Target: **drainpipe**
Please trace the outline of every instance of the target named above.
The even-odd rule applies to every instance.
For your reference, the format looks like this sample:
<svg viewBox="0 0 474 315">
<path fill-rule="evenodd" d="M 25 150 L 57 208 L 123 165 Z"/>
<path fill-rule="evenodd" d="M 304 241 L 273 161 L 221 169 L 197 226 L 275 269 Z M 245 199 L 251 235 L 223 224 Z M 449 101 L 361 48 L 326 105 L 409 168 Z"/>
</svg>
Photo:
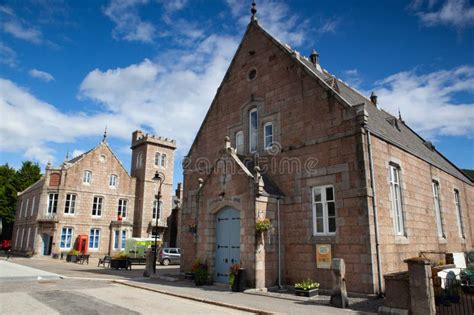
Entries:
<svg viewBox="0 0 474 315">
<path fill-rule="evenodd" d="M 374 222 L 375 234 L 376 252 L 378 275 L 378 296 L 383 297 L 384 295 L 382 291 L 382 271 L 380 250 L 379 233 L 378 216 L 378 212 L 376 194 L 376 190 L 374 170 L 372 153 L 371 144 L 371 135 L 370 131 L 366 128 L 367 132 L 368 150 L 369 163 L 371 180 L 371 186 L 373 195 L 372 200 L 373 198 L 373 210 Z"/>
<path fill-rule="evenodd" d="M 281 275 L 281 242 L 280 223 L 280 197 L 277 197 L 277 223 L 278 243 L 278 284 L 279 290 L 282 290 Z"/>
</svg>

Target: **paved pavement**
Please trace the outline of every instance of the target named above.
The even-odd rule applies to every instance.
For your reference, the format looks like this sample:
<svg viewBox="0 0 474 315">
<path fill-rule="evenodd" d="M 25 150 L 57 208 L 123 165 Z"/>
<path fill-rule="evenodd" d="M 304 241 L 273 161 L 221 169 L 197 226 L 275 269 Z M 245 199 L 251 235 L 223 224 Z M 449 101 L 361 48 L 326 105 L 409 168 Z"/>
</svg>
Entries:
<svg viewBox="0 0 474 315">
<path fill-rule="evenodd" d="M 364 299 L 351 299 L 351 309 L 340 309 L 329 306 L 328 297 L 324 296 L 310 299 L 298 297 L 288 294 L 268 294 L 264 296 L 254 294 L 230 292 L 227 286 L 210 286 L 196 287 L 190 280 L 164 281 L 165 276 L 179 277 L 179 266 L 157 266 L 157 272 L 161 279 L 151 279 L 142 277 L 144 266 L 138 266 L 131 271 L 113 270 L 97 266 L 97 262 L 91 261 L 89 265 L 81 265 L 48 258 L 20 258 L 14 257 L 13 262 L 26 266 L 37 268 L 49 272 L 55 272 L 62 275 L 66 279 L 56 281 L 57 288 L 52 288 L 48 294 L 40 292 L 25 296 L 24 290 L 18 295 L 22 305 L 28 306 L 32 303 L 29 299 L 52 302 L 43 305 L 61 313 L 60 304 L 64 301 L 75 306 L 70 300 L 81 299 L 78 295 L 91 296 L 101 301 L 93 303 L 110 303 L 119 308 L 113 312 L 120 313 L 123 308 L 147 314 L 151 309 L 145 307 L 164 307 L 166 313 L 186 313 L 185 308 L 179 309 L 182 302 L 203 304 L 208 303 L 221 306 L 234 306 L 238 309 L 226 308 L 224 313 L 237 310 L 268 313 L 289 314 L 307 314 L 317 312 L 323 314 L 367 314 L 367 312 L 375 312 L 382 301 L 376 301 Z M 167 304 L 159 305 L 149 304 L 147 300 L 154 301 L 160 300 L 177 302 L 175 309 Z M 129 297 L 137 295 L 137 300 L 129 308 Z M 94 309 L 99 310 L 99 314 L 108 308 L 104 306 L 95 305 Z M 79 313 L 86 312 L 90 312 L 86 309 L 82 309 Z M 8 296 L 0 296 L 0 299 L 6 298 L 10 301 Z M 74 284 L 78 285 L 82 289 L 77 289 Z M 70 293 L 60 293 L 64 290 Z M 59 297 L 55 303 L 55 296 Z"/>
<path fill-rule="evenodd" d="M 3 260 L 0 260 L 0 282 L 13 281 L 22 281 L 43 279 L 56 280 L 60 279 L 60 276 L 58 274 L 52 273 L 45 271 L 24 266 L 7 261 Z"/>
</svg>

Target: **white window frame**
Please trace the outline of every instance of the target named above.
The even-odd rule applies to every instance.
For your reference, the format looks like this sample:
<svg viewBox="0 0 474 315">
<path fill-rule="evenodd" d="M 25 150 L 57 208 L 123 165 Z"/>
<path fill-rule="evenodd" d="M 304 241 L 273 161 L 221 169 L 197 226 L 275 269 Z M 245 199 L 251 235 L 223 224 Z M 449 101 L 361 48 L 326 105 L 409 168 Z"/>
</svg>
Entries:
<svg viewBox="0 0 474 315">
<path fill-rule="evenodd" d="M 269 122 L 264 125 L 264 148 L 267 149 L 271 149 L 273 142 L 273 136 L 274 132 L 273 123 L 271 122 Z M 271 134 L 267 134 L 267 127 L 271 127 Z"/>
<path fill-rule="evenodd" d="M 60 244 L 60 248 L 63 249 L 70 249 L 72 244 L 73 244 L 72 239 L 73 241 L 74 230 L 72 227 L 66 226 L 61 229 Z M 63 241 L 63 235 L 64 237 L 64 244 Z"/>
<path fill-rule="evenodd" d="M 135 167 L 136 169 L 140 169 L 142 167 L 143 161 L 143 154 L 142 152 L 138 152 L 136 158 Z"/>
<path fill-rule="evenodd" d="M 33 196 L 32 202 L 31 205 L 31 216 L 35 215 L 34 214 L 35 204 L 36 200 L 36 196 Z"/>
<path fill-rule="evenodd" d="M 119 249 L 120 241 L 119 239 L 120 235 L 120 230 L 116 229 L 114 231 L 114 243 L 113 248 L 115 249 Z"/>
<path fill-rule="evenodd" d="M 67 193 L 66 196 L 65 200 L 64 213 L 66 215 L 75 215 L 75 211 L 77 200 L 77 195 L 72 193 Z"/>
<path fill-rule="evenodd" d="M 335 191 L 334 186 L 330 185 L 326 185 L 324 186 L 312 187 L 311 193 L 312 213 L 313 231 L 313 235 L 317 236 L 320 235 L 335 235 L 337 230 L 336 221 L 337 216 L 336 214 L 336 210 Z M 323 216 L 322 215 L 323 225 L 323 231 L 317 231 L 317 219 L 321 217 L 317 217 L 317 204 L 322 204 Z M 334 203 L 334 216 L 329 217 L 328 212 L 328 203 Z M 327 198 L 326 189 L 331 187 L 333 195 L 333 199 L 329 200 Z M 330 232 L 329 229 L 329 219 L 334 219 L 335 230 Z M 321 200 L 316 202 L 315 198 L 315 193 L 317 190 L 321 190 Z"/>
<path fill-rule="evenodd" d="M 27 234 L 26 244 L 25 248 L 28 249 L 30 244 L 31 228 L 32 227 L 28 227 Z"/>
<path fill-rule="evenodd" d="M 126 245 L 127 231 L 128 230 L 122 230 L 121 233 L 120 247 L 121 249 L 125 249 Z"/>
<path fill-rule="evenodd" d="M 19 213 L 18 218 L 20 219 L 22 217 L 24 202 L 22 198 L 20 202 Z"/>
<path fill-rule="evenodd" d="M 91 215 L 94 217 L 101 217 L 102 215 L 102 210 L 104 207 L 104 197 L 100 196 L 94 196 L 93 199 L 93 205 Z M 100 199 L 100 203 L 99 201 Z M 95 215 L 94 213 L 95 211 Z"/>
<path fill-rule="evenodd" d="M 441 201 L 439 193 L 440 193 L 439 184 L 439 182 L 433 179 L 432 184 L 433 195 L 434 205 L 435 217 L 436 221 L 438 237 L 442 238 L 446 238 L 445 231 L 444 231 L 442 214 L 441 205 Z"/>
<path fill-rule="evenodd" d="M 100 228 L 92 227 L 89 231 L 89 250 L 94 251 L 98 251 L 100 248 L 100 244 L 101 238 L 100 240 L 101 232 Z M 93 232 L 94 230 L 94 234 Z"/>
<path fill-rule="evenodd" d="M 22 246 L 19 248 L 24 249 L 24 241 L 25 227 L 22 227 L 22 233 L 20 246 Z"/>
<path fill-rule="evenodd" d="M 258 149 L 258 135 L 259 123 L 258 119 L 259 117 L 257 108 L 253 108 L 253 109 L 249 111 L 249 152 L 252 153 L 256 152 Z M 252 126 L 252 116 L 255 112 L 256 118 L 256 126 L 254 129 Z"/>
<path fill-rule="evenodd" d="M 389 166 L 390 191 L 394 225 L 395 234 L 399 236 L 405 236 L 405 231 L 403 210 L 402 199 L 401 181 L 400 176 L 401 170 L 399 166 L 391 164 Z"/>
<path fill-rule="evenodd" d="M 15 245 L 15 246 L 13 247 L 18 248 L 19 234 L 19 230 L 20 230 L 17 226 L 16 230 Z"/>
<path fill-rule="evenodd" d="M 244 154 L 244 134 L 242 130 L 239 131 L 235 133 L 235 140 L 236 150 L 237 154 Z"/>
<path fill-rule="evenodd" d="M 92 181 L 92 171 L 88 170 L 84 170 L 83 177 L 83 184 L 88 185 L 90 185 Z"/>
<path fill-rule="evenodd" d="M 117 187 L 118 177 L 116 174 L 111 174 L 109 177 L 109 188 L 115 188 Z"/>
<path fill-rule="evenodd" d="M 162 153 L 161 156 L 160 166 L 163 168 L 166 168 L 167 166 L 167 155 L 164 153 Z"/>
<path fill-rule="evenodd" d="M 123 198 L 120 198 L 118 201 L 117 216 L 120 215 L 121 215 L 124 220 L 127 216 L 127 214 L 128 200 Z"/>
<path fill-rule="evenodd" d="M 59 194 L 55 192 L 51 192 L 49 193 L 48 194 L 48 201 L 47 214 L 49 215 L 56 214 L 57 212 L 57 207 L 59 196 Z M 56 196 L 53 198 L 51 198 L 51 196 Z"/>
<path fill-rule="evenodd" d="M 453 191 L 454 195 L 454 201 L 456 210 L 458 227 L 459 227 L 459 236 L 463 239 L 465 239 L 464 222 L 463 223 L 462 210 L 460 197 L 460 193 L 458 189 L 454 189 Z"/>
<path fill-rule="evenodd" d="M 163 203 L 160 199 L 159 206 L 160 204 L 159 209 L 158 218 L 157 216 L 158 206 L 157 208 L 158 202 L 159 201 L 155 199 L 153 202 L 152 216 L 152 220 L 156 220 L 156 219 L 160 220 L 163 209 Z"/>
<path fill-rule="evenodd" d="M 160 152 L 156 152 L 155 154 L 155 158 L 154 165 L 156 166 L 160 166 L 161 160 L 161 154 Z"/>
</svg>

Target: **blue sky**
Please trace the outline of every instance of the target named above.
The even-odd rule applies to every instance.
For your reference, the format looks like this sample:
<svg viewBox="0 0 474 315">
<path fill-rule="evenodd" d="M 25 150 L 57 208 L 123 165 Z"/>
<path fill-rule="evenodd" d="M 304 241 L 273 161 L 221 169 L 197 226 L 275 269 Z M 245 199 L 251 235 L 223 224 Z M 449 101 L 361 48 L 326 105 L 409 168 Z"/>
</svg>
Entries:
<svg viewBox="0 0 474 315">
<path fill-rule="evenodd" d="M 175 182 L 181 179 L 181 159 L 187 152 L 249 21 L 251 1 L 171 0 L 56 1 L 36 0 L 0 1 L 0 162 L 18 167 L 24 159 L 32 159 L 44 166 L 49 159 L 56 165 L 62 162 L 67 152 L 78 154 L 92 148 L 101 140 L 104 126 L 108 126 L 109 143 L 126 167 L 130 167 L 130 141 L 133 130 L 138 129 L 176 139 L 179 147 L 175 164 Z M 425 138 L 433 141 L 438 149 L 460 167 L 474 169 L 474 6 L 468 0 L 358 1 L 305 1 L 257 0 L 257 14 L 260 24 L 276 37 L 307 56 L 313 47 L 319 51 L 321 66 L 367 95 L 375 89 L 382 107 L 395 115 L 400 110 L 405 121 Z"/>
</svg>

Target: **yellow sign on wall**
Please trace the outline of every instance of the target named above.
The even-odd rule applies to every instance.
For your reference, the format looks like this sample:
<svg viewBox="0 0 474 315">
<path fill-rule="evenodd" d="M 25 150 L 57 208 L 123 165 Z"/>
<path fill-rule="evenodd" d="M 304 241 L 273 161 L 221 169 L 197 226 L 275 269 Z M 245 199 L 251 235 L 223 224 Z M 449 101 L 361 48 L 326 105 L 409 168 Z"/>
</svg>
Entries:
<svg viewBox="0 0 474 315">
<path fill-rule="evenodd" d="M 331 263 L 332 259 L 331 254 L 331 245 L 329 244 L 319 244 L 317 245 L 316 246 L 316 256 L 317 268 L 328 269 L 332 268 L 331 267 Z"/>
</svg>

